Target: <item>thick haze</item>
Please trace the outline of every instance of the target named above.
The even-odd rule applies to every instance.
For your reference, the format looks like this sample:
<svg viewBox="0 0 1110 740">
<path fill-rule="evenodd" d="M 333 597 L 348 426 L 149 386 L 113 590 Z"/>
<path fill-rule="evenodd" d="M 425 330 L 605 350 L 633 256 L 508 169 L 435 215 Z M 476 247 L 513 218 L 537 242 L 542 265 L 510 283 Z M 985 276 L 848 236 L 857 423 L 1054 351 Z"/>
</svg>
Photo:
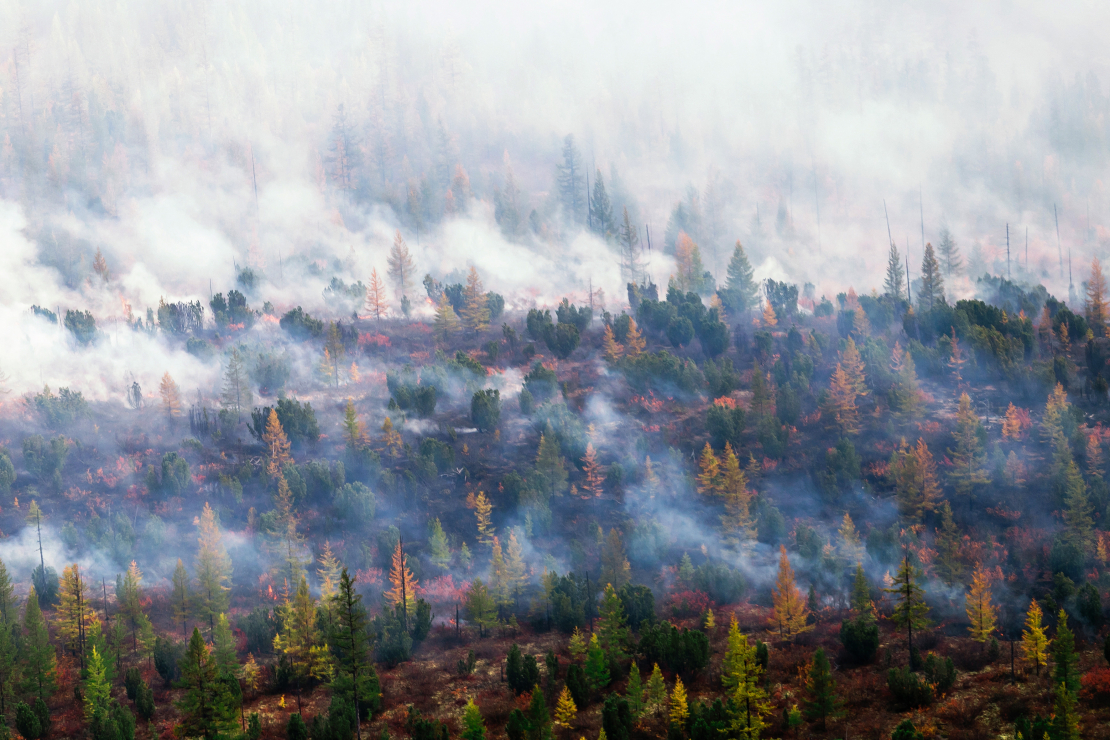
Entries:
<svg viewBox="0 0 1110 740">
<path fill-rule="evenodd" d="M 936 244 L 942 223 L 949 225 L 973 274 L 1005 272 L 1005 226 L 1010 226 L 1016 276 L 1028 228 L 1031 276 L 1066 299 L 1068 250 L 1072 250 L 1076 285 L 1106 239 L 1110 199 L 1101 174 L 1110 159 L 1110 104 L 1105 40 L 1110 10 L 1102 4 L 960 3 L 737 3 L 655 6 L 638 3 L 359 3 L 4 2 L 0 6 L 0 333 L 11 390 L 72 384 L 96 399 L 119 393 L 132 373 L 149 389 L 168 368 L 186 390 L 211 383 L 219 371 L 146 335 L 120 337 L 114 322 L 166 301 L 198 299 L 235 287 L 236 266 L 252 266 L 267 278 L 250 302 L 326 312 L 321 290 L 333 276 L 366 282 L 373 267 L 384 275 L 388 245 L 399 228 L 415 254 L 417 272 L 441 278 L 474 264 L 489 287 L 519 306 L 603 287 L 611 311 L 625 300 L 616 253 L 594 237 L 566 226 L 553 189 L 564 135 L 574 133 L 588 171 L 601 170 L 616 204 L 628 204 L 634 223 L 652 228 L 651 276 L 664 285 L 671 265 L 661 253 L 670 210 L 695 187 L 703 224 L 697 237 L 708 267 L 721 283 L 731 244 L 742 239 L 761 275 L 817 284 L 817 295 L 880 286 L 887 248 L 884 198 L 894 239 L 918 274 L 922 237 Z M 474 197 L 458 214 L 417 228 L 405 209 L 407 193 L 427 176 L 444 184 L 458 164 L 466 170 Z M 110 339 L 76 357 L 62 332 L 28 313 L 30 305 L 91 310 Z M 517 181 L 522 218 L 534 209 L 543 228 L 505 237 L 494 217 L 494 188 L 504 189 L 509 165 Z M 330 153 L 340 104 L 360 160 L 349 194 L 335 187 Z M 106 285 L 91 270 L 98 247 L 113 274 Z M 1065 276 L 1060 276 L 1053 205 L 1058 209 Z M 970 295 L 972 283 L 961 279 L 949 291 Z"/>
</svg>

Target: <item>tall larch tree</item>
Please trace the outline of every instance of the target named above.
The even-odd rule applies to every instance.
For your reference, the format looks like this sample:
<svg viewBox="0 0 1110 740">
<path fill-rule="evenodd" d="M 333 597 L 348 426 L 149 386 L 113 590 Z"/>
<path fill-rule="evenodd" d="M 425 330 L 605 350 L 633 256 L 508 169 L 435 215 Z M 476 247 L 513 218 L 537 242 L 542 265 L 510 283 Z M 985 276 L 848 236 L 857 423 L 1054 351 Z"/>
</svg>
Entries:
<svg viewBox="0 0 1110 740">
<path fill-rule="evenodd" d="M 772 627 L 777 628 L 781 637 L 790 638 L 814 627 L 806 624 L 809 613 L 804 595 L 795 584 L 794 572 L 790 563 L 785 546 L 780 545 L 779 567 L 776 585 L 772 590 L 773 603 L 774 607 L 771 618 Z"/>
<path fill-rule="evenodd" d="M 491 521 L 491 516 L 493 505 L 483 491 L 479 491 L 477 495 L 473 500 L 473 508 L 475 513 L 478 535 L 478 543 L 485 545 L 492 545 L 495 531 Z"/>
<path fill-rule="evenodd" d="M 397 299 L 401 303 L 403 312 L 407 315 L 409 313 L 405 309 L 409 301 L 408 296 L 412 292 L 415 278 L 415 267 L 409 250 L 398 229 L 395 235 L 388 258 L 388 273 L 392 281 Z"/>
<path fill-rule="evenodd" d="M 1097 338 L 1104 335 L 1107 322 L 1110 317 L 1110 309 L 1108 305 L 1107 284 L 1098 258 L 1094 257 L 1091 264 L 1089 277 L 1086 286 L 1086 294 L 1084 306 L 1085 318 Z"/>
<path fill-rule="evenodd" d="M 720 485 L 720 462 L 707 441 L 699 459 L 699 472 L 697 476 L 697 489 L 699 493 L 710 495 L 717 493 Z"/>
<path fill-rule="evenodd" d="M 398 540 L 392 556 L 389 578 L 391 587 L 385 596 L 394 607 L 401 607 L 406 614 L 411 613 L 415 607 L 417 595 L 416 590 L 418 583 L 408 566 L 408 555 L 404 553 L 402 541 Z"/>
<path fill-rule="evenodd" d="M 367 629 L 366 612 L 361 603 L 362 596 L 355 590 L 355 581 L 344 567 L 339 576 L 337 589 L 332 598 L 332 609 L 336 616 L 336 628 L 333 635 L 336 651 L 337 674 L 333 682 L 332 689 L 335 694 L 348 697 L 355 709 L 356 716 L 361 718 L 380 708 L 381 694 L 379 681 L 370 658 L 370 645 Z M 361 739 L 361 727 L 357 725 L 356 729 Z"/>
<path fill-rule="evenodd" d="M 86 579 L 81 573 L 79 565 L 75 563 L 64 568 L 61 582 L 59 611 L 60 621 L 59 631 L 65 648 L 78 657 L 81 667 L 85 668 L 87 638 L 88 630 L 92 622 L 97 620 L 96 612 L 89 599 L 89 587 Z"/>
<path fill-rule="evenodd" d="M 301 578 L 311 560 L 308 554 L 305 538 L 299 530 L 300 518 L 295 508 L 292 492 L 284 476 L 279 476 L 277 494 L 274 499 L 274 522 L 266 544 L 271 560 L 271 573 L 275 583 L 284 583 L 286 589 L 294 588 Z"/>
<path fill-rule="evenodd" d="M 1042 666 L 1047 666 L 1048 652 L 1051 642 L 1046 635 L 1046 629 L 1042 622 L 1043 612 L 1037 601 L 1033 599 L 1027 611 L 1024 629 L 1022 635 L 1021 647 L 1024 660 L 1033 667 L 1038 676 Z"/>
<path fill-rule="evenodd" d="M 625 349 L 626 356 L 630 359 L 635 359 L 646 350 L 646 342 L 634 319 L 630 318 L 629 325 L 629 331 L 625 343 L 626 351 Z"/>
<path fill-rule="evenodd" d="M 973 639 L 978 642 L 985 643 L 990 637 L 994 630 L 997 619 L 997 607 L 992 604 L 990 580 L 990 575 L 980 564 L 973 573 L 971 587 L 965 598 L 965 609 L 969 622 L 969 630 Z"/>
<path fill-rule="evenodd" d="M 271 407 L 262 440 L 266 447 L 267 455 L 267 474 L 272 478 L 276 479 L 281 473 L 283 466 L 292 460 L 290 452 L 291 446 L 275 410 Z"/>
<path fill-rule="evenodd" d="M 472 266 L 469 271 L 466 286 L 464 290 L 463 322 L 466 328 L 476 334 L 482 332 L 489 326 L 490 316 L 489 301 L 476 268 Z"/>
<path fill-rule="evenodd" d="M 119 604 L 120 615 L 132 633 L 132 641 L 133 649 L 138 649 L 138 634 L 145 618 L 144 599 L 143 586 L 142 588 L 143 575 L 136 562 L 132 560 L 123 578 L 122 599 Z"/>
<path fill-rule="evenodd" d="M 609 584 L 618 589 L 631 582 L 631 568 L 625 552 L 624 542 L 620 532 L 615 528 L 611 528 L 601 548 L 601 583 Z"/>
<path fill-rule="evenodd" d="M 748 487 L 747 476 L 740 466 L 739 460 L 732 447 L 730 442 L 726 442 L 721 470 L 721 482 L 719 491 L 724 500 L 725 513 L 720 517 L 725 539 L 732 547 L 743 547 L 755 539 L 755 521 L 751 511 L 752 493 Z"/>
<path fill-rule="evenodd" d="M 310 679 L 330 679 L 332 668 L 330 654 L 317 624 L 317 604 L 309 590 L 306 578 L 302 575 L 292 596 L 287 595 L 281 607 L 281 630 L 274 640 L 274 649 L 287 660 L 295 679 L 297 691 L 298 709 L 301 701 L 301 691 L 304 682 Z"/>
<path fill-rule="evenodd" d="M 190 580 L 182 559 L 178 558 L 172 578 L 172 609 L 174 621 L 181 621 L 183 639 L 187 632 L 187 619 L 191 615 L 193 607 L 190 589 Z"/>
<path fill-rule="evenodd" d="M 238 347 L 234 347 L 228 357 L 224 373 L 224 383 L 221 395 L 221 405 L 226 410 L 235 410 L 237 420 L 241 418 L 243 411 L 251 408 L 253 404 L 253 397 L 245 363 Z"/>
<path fill-rule="evenodd" d="M 366 290 L 365 306 L 370 316 L 374 318 L 376 322 L 380 323 L 381 319 L 387 315 L 389 308 L 389 303 L 384 283 L 377 272 L 376 268 L 373 268 Z"/>
<path fill-rule="evenodd" d="M 196 521 L 198 528 L 198 550 L 194 567 L 196 582 L 194 603 L 199 617 L 209 622 L 210 629 L 214 628 L 216 618 L 227 611 L 233 570 L 214 511 L 206 501 L 201 515 Z"/>
<path fill-rule="evenodd" d="M 163 410 L 167 417 L 172 420 L 180 416 L 182 412 L 180 394 L 176 383 L 167 370 L 163 376 L 160 383 L 160 394 L 162 401 Z"/>
<path fill-rule="evenodd" d="M 458 318 L 445 293 L 440 295 L 433 322 L 433 327 L 436 339 L 442 344 L 446 344 L 450 338 L 459 328 L 460 324 Z"/>
<path fill-rule="evenodd" d="M 965 496 L 969 495 L 976 486 L 990 482 L 985 468 L 982 447 L 985 434 L 980 420 L 972 408 L 970 398 L 966 392 L 960 395 L 956 418 L 956 429 L 953 434 L 955 448 L 948 449 L 952 460 L 952 469 L 948 476 L 953 482 L 958 493 Z"/>
<path fill-rule="evenodd" d="M 638 229 L 631 221 L 627 207 L 623 207 L 623 213 L 622 222 L 619 228 L 619 241 L 621 252 L 621 279 L 624 284 L 635 284 L 645 282 L 642 258 L 642 249 Z"/>
<path fill-rule="evenodd" d="M 235 703 L 229 694 L 227 684 L 219 679 L 217 667 L 210 650 L 201 636 L 199 629 L 195 627 L 185 653 L 179 664 L 182 676 L 178 684 L 184 691 L 180 700 L 175 703 L 180 713 L 177 730 L 182 737 L 197 738 L 212 740 L 235 728 Z"/>
</svg>

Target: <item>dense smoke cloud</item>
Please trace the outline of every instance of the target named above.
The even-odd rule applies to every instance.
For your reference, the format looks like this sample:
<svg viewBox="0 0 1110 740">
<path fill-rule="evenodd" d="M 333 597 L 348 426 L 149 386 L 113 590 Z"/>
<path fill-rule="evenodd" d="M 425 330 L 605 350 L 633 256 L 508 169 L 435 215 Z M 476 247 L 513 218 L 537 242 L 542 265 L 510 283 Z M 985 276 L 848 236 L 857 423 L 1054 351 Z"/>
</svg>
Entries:
<svg viewBox="0 0 1110 740">
<path fill-rule="evenodd" d="M 815 283 L 817 295 L 872 288 L 886 258 L 885 200 L 893 237 L 917 273 L 923 238 L 935 243 L 945 223 L 959 241 L 971 275 L 1005 270 L 1005 226 L 1011 224 L 1014 271 L 1066 298 L 1066 260 L 1072 252 L 1076 284 L 1103 240 L 1107 196 L 1098 173 L 1108 154 L 1099 118 L 1106 65 L 1092 7 L 1072 12 L 1014 3 L 1003 13 L 951 3 L 927 8 L 858 2 L 720 5 L 670 12 L 621 2 L 604 8 L 542 4 L 521 15 L 498 3 L 464 8 L 427 4 L 288 6 L 251 2 L 211 5 L 129 3 L 98 6 L 11 2 L 0 11 L 4 57 L 0 224 L 5 345 L 43 366 L 42 374 L 25 359 L 6 362 L 14 391 L 68 381 L 63 335 L 42 322 L 15 318 L 32 305 L 92 310 L 102 329 L 165 301 L 201 300 L 234 287 L 238 268 L 249 266 L 264 277 L 255 302 L 326 311 L 322 291 L 332 276 L 366 281 L 372 268 L 384 274 L 386 251 L 399 228 L 413 250 L 419 274 L 457 275 L 473 264 L 511 306 L 547 304 L 601 287 L 612 310 L 625 300 L 616 251 L 597 238 L 564 226 L 554 182 L 564 134 L 576 134 L 585 170 L 604 174 L 613 199 L 653 241 L 648 274 L 664 285 L 673 263 L 661 251 L 672 206 L 683 199 L 701 210 L 697 241 L 719 283 L 734 240 L 746 243 L 760 276 Z M 124 346 L 114 340 L 84 352 L 80 362 L 100 375 L 85 391 L 96 399 L 117 392 L 128 372 L 152 382 L 167 368 L 201 386 L 209 373 L 186 355 L 143 340 Z M 423 229 L 405 215 L 406 191 L 423 178 L 448 177 L 456 164 L 467 170 L 474 198 L 461 198 L 457 212 Z M 338 191 L 330 174 L 340 105 L 360 162 L 353 193 Z M 494 202 L 512 170 L 523 218 L 534 211 L 544 230 L 510 235 L 496 222 Z M 99 248 L 113 277 L 103 285 L 90 272 Z M 975 290 L 965 277 L 948 286 L 958 296 Z M 1057 243 L 1053 206 L 1059 212 L 1062 249 Z M 1023 270 L 1027 229 L 1030 270 Z"/>
</svg>

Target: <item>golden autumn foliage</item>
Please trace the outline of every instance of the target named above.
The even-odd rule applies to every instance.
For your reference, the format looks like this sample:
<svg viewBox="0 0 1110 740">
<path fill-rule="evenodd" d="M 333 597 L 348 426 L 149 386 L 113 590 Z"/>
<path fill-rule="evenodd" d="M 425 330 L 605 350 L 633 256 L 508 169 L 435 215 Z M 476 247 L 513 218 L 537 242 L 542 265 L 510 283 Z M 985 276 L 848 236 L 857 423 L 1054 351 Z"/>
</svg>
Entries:
<svg viewBox="0 0 1110 740">
<path fill-rule="evenodd" d="M 791 566 L 785 546 L 780 545 L 780 555 L 779 568 L 776 584 L 772 591 L 774 605 L 771 620 L 772 626 L 777 628 L 782 638 L 790 638 L 814 627 L 806 624 L 809 613 L 804 596 L 795 584 L 794 572 Z"/>
</svg>

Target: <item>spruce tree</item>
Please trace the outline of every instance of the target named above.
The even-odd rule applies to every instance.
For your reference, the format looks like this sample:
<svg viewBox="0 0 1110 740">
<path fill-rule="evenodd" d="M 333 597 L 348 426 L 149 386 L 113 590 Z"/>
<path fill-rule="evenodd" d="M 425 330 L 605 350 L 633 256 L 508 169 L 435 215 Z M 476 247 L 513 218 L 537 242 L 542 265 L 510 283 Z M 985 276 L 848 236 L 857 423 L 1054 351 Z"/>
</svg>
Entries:
<svg viewBox="0 0 1110 740">
<path fill-rule="evenodd" d="M 1068 626 L 1066 613 L 1061 607 L 1059 611 L 1056 636 L 1052 644 L 1053 666 L 1053 680 L 1055 685 L 1064 685 L 1073 698 L 1077 697 L 1080 686 L 1078 662 L 1079 657 L 1075 650 L 1075 642 L 1074 635 Z"/>
<path fill-rule="evenodd" d="M 57 690 L 56 675 L 56 657 L 39 604 L 35 589 L 32 585 L 25 607 L 21 651 L 21 661 L 22 691 L 27 694 L 33 694 L 39 699 L 45 702 Z"/>
<path fill-rule="evenodd" d="M 937 304 L 944 301 L 944 285 L 940 266 L 931 243 L 926 243 L 921 269 L 921 283 L 917 296 L 919 312 L 923 313 L 930 310 Z"/>
<path fill-rule="evenodd" d="M 888 255 L 888 262 L 884 284 L 884 295 L 896 302 L 900 300 L 905 290 L 905 274 L 901 259 L 896 245 L 892 241 Z"/>
<path fill-rule="evenodd" d="M 972 408 L 970 399 L 967 393 L 962 393 L 959 400 L 956 417 L 956 429 L 953 435 L 956 447 L 948 450 L 952 460 L 952 470 L 948 476 L 954 482 L 957 492 L 963 495 L 969 495 L 975 486 L 990 482 L 984 466 L 984 456 L 982 450 L 983 438 L 985 434 L 980 420 Z"/>
<path fill-rule="evenodd" d="M 355 591 L 355 581 L 344 567 L 340 575 L 336 592 L 332 597 L 333 609 L 336 615 L 336 628 L 333 639 L 338 669 L 332 683 L 332 689 L 335 694 L 348 698 L 360 718 L 370 715 L 380 708 L 381 696 L 379 680 L 370 659 L 366 612 L 361 602 L 362 596 Z M 357 734 L 361 739 L 361 728 Z"/>
<path fill-rule="evenodd" d="M 591 199 L 589 204 L 590 212 L 590 225 L 593 232 L 603 239 L 610 240 L 616 236 L 617 230 L 613 214 L 612 205 L 604 184 L 602 173 L 597 169 Z"/>
<path fill-rule="evenodd" d="M 208 740 L 214 740 L 222 733 L 232 731 L 235 723 L 235 706 L 227 691 L 227 686 L 219 678 L 216 664 L 197 627 L 195 627 L 186 651 L 180 663 L 181 677 L 177 687 L 184 689 L 184 694 L 176 704 L 181 716 L 179 727 L 181 734 L 186 737 L 202 737 Z"/>
<path fill-rule="evenodd" d="M 926 616 L 929 610 L 924 599 L 924 590 L 916 583 L 921 574 L 911 563 L 907 554 L 903 559 L 893 586 L 883 590 L 895 596 L 896 602 L 891 618 L 896 626 L 907 630 L 907 644 L 909 655 L 913 656 L 913 630 L 926 628 L 930 624 Z"/>
<path fill-rule="evenodd" d="M 637 720 L 643 712 L 645 707 L 644 700 L 644 687 L 641 674 L 635 660 L 633 660 L 630 669 L 628 682 L 625 695 L 633 720 Z"/>
<path fill-rule="evenodd" d="M 619 239 L 621 251 L 621 278 L 624 283 L 633 285 L 646 281 L 643 274 L 642 251 L 637 227 L 631 223 L 627 207 L 624 206 L 622 222 L 619 229 Z"/>
<path fill-rule="evenodd" d="M 221 404 L 224 409 L 236 411 L 236 420 L 241 420 L 243 410 L 252 408 L 253 398 L 245 363 L 237 347 L 232 349 L 228 359 L 224 374 L 224 384 L 221 396 Z"/>
<path fill-rule="evenodd" d="M 723 291 L 719 291 L 726 309 L 734 313 L 747 313 L 759 303 L 759 286 L 754 277 L 754 273 L 741 242 L 737 241 L 727 269 L 726 285 Z"/>
<path fill-rule="evenodd" d="M 557 185 L 564 218 L 572 225 L 582 224 L 586 217 L 585 199 L 581 159 L 573 134 L 567 134 L 562 151 L 563 161 L 557 168 Z"/>
<path fill-rule="evenodd" d="M 585 669 L 587 679 L 591 689 L 598 691 L 607 686 L 610 682 L 609 662 L 601 646 L 596 632 L 591 636 L 588 648 Z"/>
<path fill-rule="evenodd" d="M 623 605 L 615 589 L 611 583 L 607 583 L 603 593 L 599 619 L 597 625 L 601 645 L 611 660 L 621 660 L 624 656 L 624 649 L 629 637 Z"/>
<path fill-rule="evenodd" d="M 938 247 L 940 261 L 943 266 L 945 275 L 950 280 L 954 274 L 959 274 L 962 266 L 962 261 L 956 242 L 947 226 L 943 226 L 940 233 L 940 241 Z"/>
<path fill-rule="evenodd" d="M 807 698 L 805 712 L 806 717 L 811 721 L 820 719 L 822 731 L 826 730 L 826 724 L 829 717 L 836 718 L 843 715 L 842 707 L 843 703 L 836 691 L 835 681 L 832 677 L 829 663 L 823 648 L 818 648 L 813 657 L 806 683 Z"/>
</svg>

